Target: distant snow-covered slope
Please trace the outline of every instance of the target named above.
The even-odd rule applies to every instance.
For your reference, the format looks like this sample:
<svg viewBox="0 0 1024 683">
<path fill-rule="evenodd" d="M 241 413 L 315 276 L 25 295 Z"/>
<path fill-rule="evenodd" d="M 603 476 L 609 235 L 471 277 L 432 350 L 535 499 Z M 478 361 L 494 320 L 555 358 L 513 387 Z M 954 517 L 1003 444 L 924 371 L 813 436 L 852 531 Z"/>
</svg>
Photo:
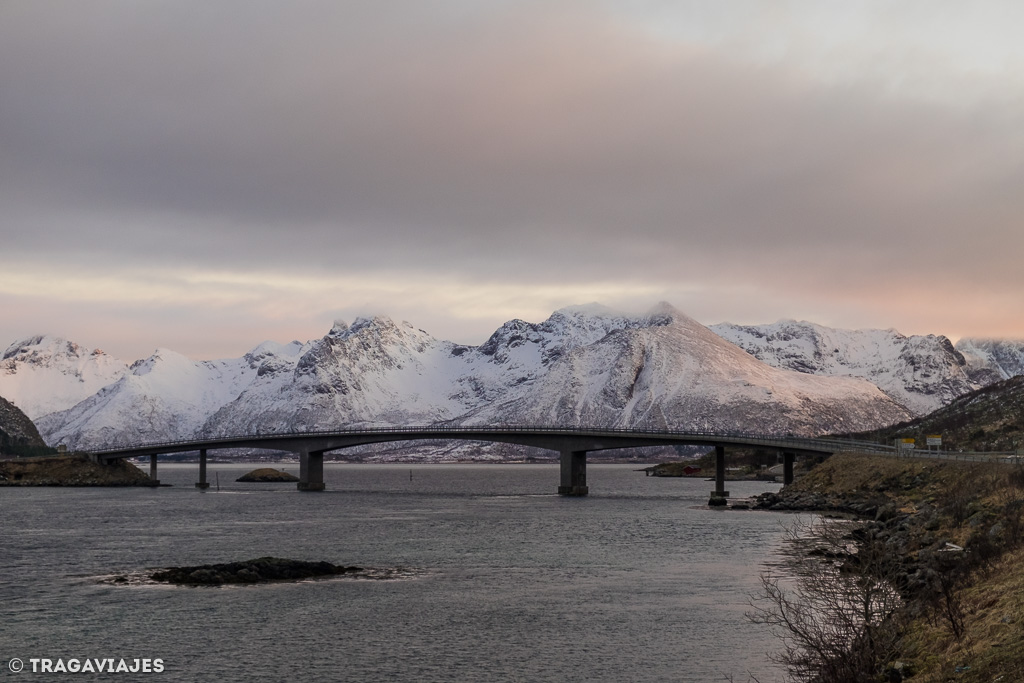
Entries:
<svg viewBox="0 0 1024 683">
<path fill-rule="evenodd" d="M 955 398 L 981 386 L 963 357 L 944 336 L 905 336 L 894 330 L 848 330 L 829 328 L 812 323 L 784 320 L 769 325 L 743 326 L 726 323 L 711 326 L 711 330 L 771 366 L 822 376 L 862 378 L 869 381 L 916 415 L 932 412 Z"/>
<path fill-rule="evenodd" d="M 180 439 L 192 436 L 213 412 L 236 397 L 265 366 L 293 364 L 302 347 L 297 343 L 286 345 L 265 342 L 241 358 L 210 361 L 193 361 L 168 349 L 159 349 L 148 358 L 134 363 L 124 376 L 71 408 L 47 415 L 37 421 L 40 431 L 49 444 L 64 443 L 70 447 L 87 449 L 101 446 Z"/>
<path fill-rule="evenodd" d="M 94 394 L 103 387 L 116 381 L 128 372 L 128 365 L 98 349 L 93 350 L 80 346 L 61 337 L 41 335 L 18 341 L 10 345 L 0 358 L 0 394 L 15 404 L 31 419 L 36 420 L 49 413 L 66 409 Z"/>
<path fill-rule="evenodd" d="M 1006 340 L 971 338 L 962 338 L 957 343 L 955 348 L 965 357 L 969 366 L 976 371 L 986 371 L 994 373 L 994 379 L 1000 380 L 1024 374 L 1024 340 Z"/>
</svg>

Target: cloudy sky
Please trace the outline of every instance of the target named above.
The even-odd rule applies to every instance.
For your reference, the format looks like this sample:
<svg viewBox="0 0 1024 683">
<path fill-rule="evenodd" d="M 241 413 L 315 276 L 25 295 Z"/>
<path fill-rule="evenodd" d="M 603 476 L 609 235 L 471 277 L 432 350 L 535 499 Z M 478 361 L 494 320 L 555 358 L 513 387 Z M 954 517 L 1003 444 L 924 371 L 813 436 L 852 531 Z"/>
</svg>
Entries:
<svg viewBox="0 0 1024 683">
<path fill-rule="evenodd" d="M 541 320 L 557 307 L 594 301 L 635 311 L 665 299 L 702 322 L 763 323 L 790 317 L 846 328 L 878 327 L 951 336 L 1024 337 L 1024 42 L 1024 4 L 1018 2 L 678 0 L 492 1 L 0 0 L 0 348 L 31 333 L 56 333 L 134 360 L 162 345 L 198 358 L 236 356 L 262 340 L 322 337 L 334 320 L 381 312 L 458 343 L 478 343 L 507 319 Z"/>
</svg>

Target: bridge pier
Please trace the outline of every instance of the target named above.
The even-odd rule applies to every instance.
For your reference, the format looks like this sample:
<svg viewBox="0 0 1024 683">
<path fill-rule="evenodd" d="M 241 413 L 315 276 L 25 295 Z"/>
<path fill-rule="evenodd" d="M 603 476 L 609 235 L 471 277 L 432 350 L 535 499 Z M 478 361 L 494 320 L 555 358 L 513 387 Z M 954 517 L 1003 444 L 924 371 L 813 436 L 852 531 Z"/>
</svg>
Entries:
<svg viewBox="0 0 1024 683">
<path fill-rule="evenodd" d="M 152 485 L 158 485 L 159 481 L 157 471 L 157 454 L 150 454 L 150 468 L 149 477 L 153 480 L 154 484 Z"/>
<path fill-rule="evenodd" d="M 586 451 L 560 451 L 560 485 L 558 489 L 558 495 L 579 497 L 588 495 L 588 487 L 586 483 Z"/>
<path fill-rule="evenodd" d="M 715 446 L 715 490 L 711 492 L 708 506 L 726 506 L 729 495 L 729 491 L 725 490 L 725 450 L 724 446 Z"/>
<path fill-rule="evenodd" d="M 195 485 L 196 488 L 201 489 L 208 489 L 210 485 L 207 480 L 207 449 L 200 449 L 199 472 L 199 481 Z"/>
<path fill-rule="evenodd" d="M 783 483 L 785 487 L 793 483 L 794 479 L 794 468 L 795 454 L 790 452 L 783 452 Z"/>
<path fill-rule="evenodd" d="M 308 452 L 304 451 L 300 453 L 300 481 L 296 484 L 299 491 L 322 491 L 326 488 L 323 479 L 323 452 Z"/>
</svg>

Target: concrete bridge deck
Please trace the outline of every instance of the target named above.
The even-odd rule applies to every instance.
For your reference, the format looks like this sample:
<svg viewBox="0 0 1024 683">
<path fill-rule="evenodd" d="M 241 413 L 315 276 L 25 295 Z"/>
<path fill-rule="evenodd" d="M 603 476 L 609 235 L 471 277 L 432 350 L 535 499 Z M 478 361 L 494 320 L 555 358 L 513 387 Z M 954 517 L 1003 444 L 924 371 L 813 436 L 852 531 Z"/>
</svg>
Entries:
<svg viewBox="0 0 1024 683">
<path fill-rule="evenodd" d="M 869 452 L 894 454 L 895 448 L 875 443 L 851 440 L 806 438 L 745 433 L 721 433 L 707 432 L 513 426 L 483 427 L 414 426 L 360 428 L 311 432 L 255 434 L 124 446 L 95 450 L 90 453 L 92 459 L 102 463 L 124 458 L 150 456 L 150 476 L 157 480 L 157 455 L 197 451 L 200 455 L 200 480 L 195 486 L 207 489 L 206 459 L 208 450 L 244 448 L 284 451 L 298 454 L 300 459 L 299 489 L 309 491 L 323 490 L 323 457 L 325 453 L 361 445 L 390 442 L 428 440 L 452 440 L 506 443 L 552 450 L 560 453 L 560 482 L 558 494 L 570 496 L 585 496 L 589 491 L 586 481 L 586 456 L 588 452 L 651 446 L 686 445 L 714 447 L 716 451 L 716 484 L 710 498 L 724 502 L 728 495 L 724 485 L 725 448 L 748 447 L 775 450 L 783 455 L 785 484 L 792 481 L 793 461 L 797 455 L 825 455 L 845 451 Z"/>
</svg>

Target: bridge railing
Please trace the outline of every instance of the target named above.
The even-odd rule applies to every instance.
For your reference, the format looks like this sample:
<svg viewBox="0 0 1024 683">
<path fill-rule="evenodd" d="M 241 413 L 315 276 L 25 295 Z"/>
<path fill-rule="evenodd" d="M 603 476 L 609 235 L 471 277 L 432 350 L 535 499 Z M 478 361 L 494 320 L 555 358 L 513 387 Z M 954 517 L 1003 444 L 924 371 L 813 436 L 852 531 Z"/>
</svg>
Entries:
<svg viewBox="0 0 1024 683">
<path fill-rule="evenodd" d="M 389 434 L 460 435 L 475 434 L 486 435 L 531 434 L 599 437 L 603 436 L 658 437 L 686 439 L 710 444 L 725 441 L 741 444 L 748 443 L 752 446 L 787 448 L 799 450 L 861 451 L 891 453 L 895 451 L 895 447 L 875 442 L 832 438 L 814 438 L 741 431 L 679 430 L 643 430 L 586 426 L 575 427 L 522 425 L 471 426 L 435 424 L 418 426 L 366 426 L 324 430 L 312 430 L 297 432 L 258 431 L 254 434 L 239 434 L 215 437 L 202 437 L 127 445 L 116 445 L 91 451 L 95 453 L 109 454 L 146 449 L 151 450 L 161 448 L 176 449 L 193 444 L 209 446 L 237 444 L 243 442 L 261 441 L 269 445 L 273 442 L 300 438 Z"/>
<path fill-rule="evenodd" d="M 506 425 L 476 426 L 436 424 L 416 426 L 363 426 L 340 429 L 293 432 L 262 432 L 215 437 L 204 437 L 129 445 L 120 445 L 88 451 L 96 455 L 114 456 L 142 451 L 153 452 L 162 449 L 178 452 L 203 448 L 251 447 L 256 440 L 272 448 L 275 441 L 283 442 L 292 439 L 322 438 L 367 435 L 411 434 L 432 438 L 448 434 L 463 436 L 477 434 L 481 436 L 519 434 L 578 436 L 588 437 L 617 436 L 642 439 L 664 437 L 668 443 L 672 438 L 683 439 L 699 444 L 712 445 L 724 442 L 738 445 L 819 452 L 860 452 L 902 457 L 924 458 L 970 462 L 996 462 L 1024 465 L 1024 456 L 1015 451 L 997 452 L 984 452 L 901 450 L 895 446 L 869 441 L 828 437 L 814 438 L 740 431 L 680 430 L 640 430 L 621 428 L 604 428 L 591 426 L 571 427 L 544 425 Z"/>
</svg>

